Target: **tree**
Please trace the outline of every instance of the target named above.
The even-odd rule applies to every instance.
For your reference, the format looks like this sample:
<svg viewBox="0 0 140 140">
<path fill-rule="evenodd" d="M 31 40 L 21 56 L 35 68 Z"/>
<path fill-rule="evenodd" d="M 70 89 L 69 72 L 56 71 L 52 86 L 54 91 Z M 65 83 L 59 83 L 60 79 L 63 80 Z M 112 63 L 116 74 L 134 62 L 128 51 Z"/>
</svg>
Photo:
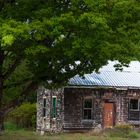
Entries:
<svg viewBox="0 0 140 140">
<path fill-rule="evenodd" d="M 89 73 L 94 70 L 97 71 L 103 65 L 107 64 L 108 60 L 119 60 L 123 66 L 133 59 L 139 59 L 139 44 L 140 33 L 139 35 L 140 28 L 139 24 L 140 14 L 140 2 L 136 0 L 100 0 L 96 1 L 90 0 L 0 0 L 0 44 L 0 81 L 0 131 L 4 128 L 3 126 L 4 116 L 14 107 L 22 103 L 30 91 L 37 89 L 39 84 L 44 84 L 49 88 L 63 85 L 67 83 L 68 79 L 77 74 L 83 75 L 85 73 Z M 18 92 L 12 92 L 14 88 L 18 88 Z M 12 98 L 7 99 L 10 91 Z"/>
</svg>

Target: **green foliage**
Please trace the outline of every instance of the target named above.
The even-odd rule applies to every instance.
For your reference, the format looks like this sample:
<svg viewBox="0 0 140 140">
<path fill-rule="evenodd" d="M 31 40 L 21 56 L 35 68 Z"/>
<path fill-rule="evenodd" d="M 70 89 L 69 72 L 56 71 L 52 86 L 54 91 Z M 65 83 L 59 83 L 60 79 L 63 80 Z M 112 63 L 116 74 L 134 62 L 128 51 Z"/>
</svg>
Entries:
<svg viewBox="0 0 140 140">
<path fill-rule="evenodd" d="M 132 139 L 136 139 L 139 138 L 139 134 L 137 132 L 133 131 L 129 133 L 128 137 Z"/>
<path fill-rule="evenodd" d="M 6 123 L 5 121 L 5 129 L 9 131 L 9 130 L 14 131 L 16 131 L 18 129 L 16 125 L 17 124 L 15 124 L 11 122 L 7 121 Z"/>
<path fill-rule="evenodd" d="M 5 135 L 0 136 L 0 139 L 3 140 L 99 140 L 97 139 L 104 140 L 131 140 L 135 138 L 128 138 L 112 137 L 107 136 L 100 134 L 102 135 L 96 136 L 92 135 L 92 136 L 86 133 L 71 133 L 73 134 L 67 133 L 56 135 L 46 135 L 42 136 L 36 133 L 29 131 L 24 130 L 20 131 L 18 130 L 16 131 L 9 131 L 4 134 Z"/>
<path fill-rule="evenodd" d="M 9 105 L 12 108 L 15 104 L 15 106 L 25 100 L 31 90 L 35 90 L 41 83 L 48 88 L 53 88 L 66 85 L 69 79 L 77 74 L 81 75 L 92 72 L 93 70 L 97 71 L 102 66 L 107 64 L 109 60 L 119 60 L 122 66 L 134 59 L 140 60 L 140 42 L 139 40 L 140 36 L 139 31 L 140 33 L 140 2 L 136 0 L 74 0 L 70 1 L 58 0 L 6 0 L 4 1 L 0 1 L 0 65 L 0 83 L 5 86 L 1 89 L 4 89 L 0 93 L 2 105 L 0 109 L 6 108 L 5 111 L 8 110 Z M 16 102 L 13 106 L 11 106 L 11 100 Z M 36 86 L 31 86 L 30 82 L 36 84 Z M 78 60 L 79 64 L 76 63 Z"/>
<path fill-rule="evenodd" d="M 8 115 L 8 118 L 18 126 L 16 127 L 29 128 L 35 128 L 36 124 L 36 106 L 35 104 L 25 103 L 23 104 L 19 107 L 18 107 L 14 110 Z"/>
<path fill-rule="evenodd" d="M 86 0 L 80 1 L 73 0 L 71 3 L 63 1 L 52 1 L 32 0 L 28 1 L 24 0 L 18 0 L 10 6 L 8 3 L 8 7 L 4 8 L 4 13 L 8 14 L 4 17 L 8 19 L 6 20 L 4 19 L 2 23 L 2 46 L 9 46 L 13 48 L 13 54 L 15 50 L 11 45 L 21 45 L 22 47 L 18 48 L 17 56 L 22 49 L 24 55 L 28 57 L 28 66 L 38 79 L 42 81 L 42 77 L 44 77 L 48 80 L 52 80 L 55 84 L 60 82 L 67 81 L 67 79 L 78 73 L 90 72 L 93 70 L 98 70 L 101 66 L 106 64 L 108 59 L 117 59 L 123 62 L 127 62 L 131 59 L 137 58 L 137 54 L 139 42 L 139 23 L 138 18 L 140 17 L 140 13 L 139 2 L 135 1 L 130 1 L 126 0 L 120 1 L 119 0 L 113 1 L 111 0 L 107 1 L 101 0 L 97 2 L 97 1 Z M 74 61 L 81 61 L 82 67 L 74 65 Z M 70 63 L 74 68 L 72 71 L 69 67 Z M 62 68 L 64 68 L 66 72 L 62 75 Z M 28 46 L 24 47 L 25 43 Z M 60 38 L 62 34 L 64 37 Z M 10 18 L 13 20 L 8 20 Z"/>
<path fill-rule="evenodd" d="M 109 130 L 109 133 L 111 137 L 116 137 L 131 138 L 138 138 L 139 136 L 137 132 L 133 131 L 132 126 L 128 124 L 122 124 L 115 126 L 113 129 Z"/>
<path fill-rule="evenodd" d="M 5 80 L 5 82 L 6 88 L 4 90 L 5 94 L 3 96 L 3 102 L 6 103 L 7 103 L 14 99 L 18 98 L 20 94 L 25 87 L 25 83 L 29 81 L 31 79 L 32 75 L 28 69 L 26 65 L 26 61 L 24 61 L 19 65 L 17 66 L 15 70 L 10 77 Z M 33 97 L 34 98 L 34 102 L 36 101 L 36 97 L 35 99 L 36 94 L 35 91 L 33 91 L 31 97 L 30 94 L 25 99 L 25 101 L 31 101 L 29 100 Z M 5 70 L 8 66 L 8 63 L 5 67 Z M 32 101 L 33 103 L 33 100 Z"/>
<path fill-rule="evenodd" d="M 128 133 L 132 130 L 132 126 L 129 124 L 119 124 L 121 125 L 117 125 L 116 124 L 115 129 L 121 130 L 119 131 L 122 131 L 127 134 Z"/>
</svg>

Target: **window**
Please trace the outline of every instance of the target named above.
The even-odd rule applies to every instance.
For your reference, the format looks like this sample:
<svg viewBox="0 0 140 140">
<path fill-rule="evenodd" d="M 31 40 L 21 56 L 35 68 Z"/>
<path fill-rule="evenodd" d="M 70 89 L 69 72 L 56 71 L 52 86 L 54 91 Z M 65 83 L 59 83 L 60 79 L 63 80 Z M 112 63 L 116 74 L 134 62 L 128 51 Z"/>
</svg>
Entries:
<svg viewBox="0 0 140 140">
<path fill-rule="evenodd" d="M 52 118 L 56 118 L 56 96 L 53 96 L 52 99 Z"/>
<path fill-rule="evenodd" d="M 140 120 L 140 116 L 139 105 L 139 100 L 137 99 L 130 99 L 129 102 L 129 120 L 138 121 Z"/>
<path fill-rule="evenodd" d="M 43 117 L 47 116 L 46 115 L 46 98 L 43 98 Z"/>
<path fill-rule="evenodd" d="M 92 98 L 86 98 L 84 99 L 83 110 L 83 119 L 89 120 L 92 119 Z"/>
<path fill-rule="evenodd" d="M 138 99 L 130 99 L 130 110 L 139 110 L 138 101 Z"/>
</svg>

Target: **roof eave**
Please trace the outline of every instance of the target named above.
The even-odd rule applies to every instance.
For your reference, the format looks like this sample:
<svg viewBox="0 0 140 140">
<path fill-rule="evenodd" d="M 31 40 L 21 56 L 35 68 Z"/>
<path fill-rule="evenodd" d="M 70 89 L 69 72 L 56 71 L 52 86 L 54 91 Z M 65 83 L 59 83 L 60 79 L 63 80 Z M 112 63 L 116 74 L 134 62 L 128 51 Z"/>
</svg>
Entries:
<svg viewBox="0 0 140 140">
<path fill-rule="evenodd" d="M 69 86 L 65 86 L 65 88 L 85 88 L 98 89 L 110 89 L 123 90 L 129 90 L 130 89 L 131 90 L 136 89 L 140 89 L 140 87 L 124 86 L 105 86 L 93 85 L 95 86 L 89 85 L 91 86 L 87 85 L 67 85 Z"/>
</svg>

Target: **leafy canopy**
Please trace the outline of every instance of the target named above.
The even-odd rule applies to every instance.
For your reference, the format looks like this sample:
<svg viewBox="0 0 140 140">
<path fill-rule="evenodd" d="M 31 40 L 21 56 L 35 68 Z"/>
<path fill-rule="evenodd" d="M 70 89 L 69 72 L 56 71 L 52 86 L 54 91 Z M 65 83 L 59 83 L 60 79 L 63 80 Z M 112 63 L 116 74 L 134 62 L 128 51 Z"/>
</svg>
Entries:
<svg viewBox="0 0 140 140">
<path fill-rule="evenodd" d="M 3 75 L 4 86 L 12 84 L 12 88 L 6 88 L 5 93 L 10 92 L 18 87 L 16 99 L 18 97 L 18 93 L 22 93 L 23 89 L 32 82 L 36 82 L 37 85 L 45 83 L 48 87 L 52 83 L 55 85 L 62 85 L 70 78 L 77 74 L 89 73 L 94 70 L 98 71 L 100 67 L 106 64 L 108 60 L 119 60 L 124 65 L 133 59 L 139 59 L 140 39 L 140 2 L 137 0 L 0 0 L 0 58 L 4 58 L 1 60 L 0 75 Z M 21 84 L 20 87 L 17 83 Z"/>
</svg>

